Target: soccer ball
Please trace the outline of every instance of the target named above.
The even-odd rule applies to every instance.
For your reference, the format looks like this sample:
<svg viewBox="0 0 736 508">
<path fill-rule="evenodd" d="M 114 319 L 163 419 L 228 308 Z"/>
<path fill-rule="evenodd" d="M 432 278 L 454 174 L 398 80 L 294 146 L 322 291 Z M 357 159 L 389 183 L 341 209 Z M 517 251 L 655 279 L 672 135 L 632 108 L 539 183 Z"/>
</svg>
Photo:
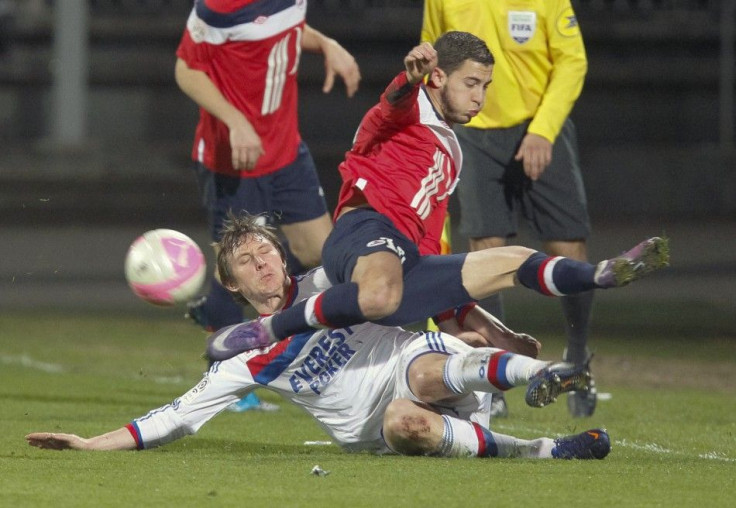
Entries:
<svg viewBox="0 0 736 508">
<path fill-rule="evenodd" d="M 152 304 L 162 306 L 169 306 L 187 301 L 196 295 L 203 285 L 206 271 L 206 261 L 200 248 L 191 238 L 177 231 L 169 229 L 156 229 L 145 233 L 133 242 L 127 252 L 125 263 L 125 274 L 127 282 L 134 293 L 143 300 Z"/>
</svg>

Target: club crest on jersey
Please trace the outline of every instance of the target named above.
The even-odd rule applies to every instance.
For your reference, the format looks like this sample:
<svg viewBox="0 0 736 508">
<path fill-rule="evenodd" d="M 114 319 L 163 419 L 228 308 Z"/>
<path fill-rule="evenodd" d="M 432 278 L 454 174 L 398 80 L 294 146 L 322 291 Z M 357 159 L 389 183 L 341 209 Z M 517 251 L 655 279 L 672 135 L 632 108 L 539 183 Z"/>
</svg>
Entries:
<svg viewBox="0 0 736 508">
<path fill-rule="evenodd" d="M 520 44 L 523 44 L 533 37 L 536 30 L 536 25 L 537 19 L 536 12 L 530 11 L 508 11 L 508 25 L 509 33 L 513 40 Z"/>
</svg>

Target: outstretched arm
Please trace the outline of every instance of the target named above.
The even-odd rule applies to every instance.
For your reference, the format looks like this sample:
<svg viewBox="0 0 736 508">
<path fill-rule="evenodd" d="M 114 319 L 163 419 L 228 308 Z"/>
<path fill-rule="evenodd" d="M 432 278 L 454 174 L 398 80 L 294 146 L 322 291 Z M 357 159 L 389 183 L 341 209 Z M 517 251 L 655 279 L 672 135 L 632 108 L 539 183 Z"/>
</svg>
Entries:
<svg viewBox="0 0 736 508">
<path fill-rule="evenodd" d="M 493 347 L 503 349 L 510 352 L 536 358 L 541 350 L 541 344 L 535 339 L 529 335 L 512 331 L 494 316 L 475 304 L 474 306 L 465 312 L 442 321 L 437 325 L 441 331 L 453 335 L 474 347 Z"/>
<path fill-rule="evenodd" d="M 523 333 L 517 333 L 507 327 L 497 318 L 476 304 L 467 314 L 463 322 L 463 328 L 467 330 L 472 330 L 486 338 L 492 347 L 504 349 L 510 352 L 536 358 L 541 350 L 541 343 L 531 336 Z"/>
<path fill-rule="evenodd" d="M 77 450 L 111 451 L 118 450 L 134 450 L 137 448 L 135 440 L 126 427 L 121 428 L 101 435 L 86 439 L 73 434 L 41 432 L 28 434 L 25 438 L 29 445 L 43 449 L 62 450 L 70 449 Z"/>
<path fill-rule="evenodd" d="M 306 24 L 301 44 L 303 50 L 324 54 L 326 76 L 323 87 L 323 92 L 328 93 L 333 88 L 336 74 L 342 78 L 345 83 L 347 96 L 352 97 L 358 88 L 361 77 L 359 68 L 353 56 L 336 41 L 307 25 Z"/>
</svg>

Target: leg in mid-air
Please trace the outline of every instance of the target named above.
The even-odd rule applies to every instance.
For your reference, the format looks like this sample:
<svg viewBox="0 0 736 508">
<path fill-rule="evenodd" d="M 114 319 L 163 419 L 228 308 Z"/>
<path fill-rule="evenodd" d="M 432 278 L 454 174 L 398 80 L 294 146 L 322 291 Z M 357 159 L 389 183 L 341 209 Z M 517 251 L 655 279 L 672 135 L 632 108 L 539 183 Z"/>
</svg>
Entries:
<svg viewBox="0 0 736 508">
<path fill-rule="evenodd" d="M 405 274 L 402 303 L 394 314 L 377 322 L 388 325 L 404 325 L 426 319 L 427 314 L 435 315 L 473 300 L 480 300 L 500 291 L 520 284 L 544 295 L 553 296 L 572 295 L 596 289 L 605 289 L 624 286 L 668 264 L 669 256 L 667 239 L 651 238 L 614 258 L 602 261 L 595 265 L 563 257 L 555 257 L 523 247 L 515 246 L 495 248 L 463 254 L 422 257 L 412 269 Z"/>
<path fill-rule="evenodd" d="M 668 240 L 656 237 L 644 241 L 623 254 L 595 265 L 566 258 L 548 256 L 540 252 L 520 247 L 507 247 L 447 256 L 427 256 L 420 258 L 405 275 L 401 303 L 395 313 L 376 322 L 388 325 L 402 325 L 416 322 L 443 311 L 486 296 L 503 289 L 512 287 L 518 283 L 545 295 L 556 296 L 624 286 L 668 264 L 669 256 Z M 262 320 L 248 322 L 215 334 L 209 340 L 207 355 L 212 360 L 224 360 L 247 350 L 265 346 L 293 334 L 330 326 L 343 327 L 363 322 L 355 311 L 358 294 L 357 283 L 339 284 L 294 306 Z M 340 319 L 326 317 L 327 311 Z M 352 313 L 344 312 L 342 308 L 353 308 Z"/>
</svg>

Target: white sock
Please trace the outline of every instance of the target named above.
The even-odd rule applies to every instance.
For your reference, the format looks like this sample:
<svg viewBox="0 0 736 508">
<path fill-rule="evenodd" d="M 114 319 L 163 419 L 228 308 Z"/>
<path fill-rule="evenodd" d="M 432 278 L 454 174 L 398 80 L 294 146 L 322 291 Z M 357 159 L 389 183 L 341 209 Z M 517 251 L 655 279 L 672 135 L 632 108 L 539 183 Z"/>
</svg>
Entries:
<svg viewBox="0 0 736 508">
<path fill-rule="evenodd" d="M 527 384 L 530 378 L 549 363 L 521 355 L 510 353 L 504 350 L 493 348 L 479 348 L 463 353 L 452 355 L 448 358 L 444 368 L 444 382 L 448 389 L 458 394 L 464 394 L 473 391 L 480 391 L 490 393 L 502 392 L 512 387 Z"/>
<path fill-rule="evenodd" d="M 545 437 L 532 440 L 525 440 L 502 434 L 492 432 L 492 437 L 496 444 L 498 451 L 498 457 L 509 458 L 552 458 L 551 451 L 554 447 L 554 440 Z"/>
<path fill-rule="evenodd" d="M 526 440 L 490 431 L 476 423 L 452 417 L 447 415 L 443 415 L 444 430 L 442 440 L 438 450 L 434 455 L 445 457 L 488 457 L 511 458 L 552 458 L 551 452 L 555 445 L 553 440 L 545 437 L 532 440 Z"/>
<path fill-rule="evenodd" d="M 319 321 L 314 310 L 316 302 L 320 294 L 308 298 L 306 304 L 305 303 L 304 316 L 306 321 L 310 326 L 315 328 L 319 327 L 321 328 L 324 326 Z"/>
<path fill-rule="evenodd" d="M 446 415 L 442 415 L 444 426 L 444 430 L 442 440 L 438 450 L 434 455 L 445 457 L 462 457 L 495 456 L 496 448 L 491 436 L 491 432 L 476 423 L 456 418 Z"/>
</svg>

